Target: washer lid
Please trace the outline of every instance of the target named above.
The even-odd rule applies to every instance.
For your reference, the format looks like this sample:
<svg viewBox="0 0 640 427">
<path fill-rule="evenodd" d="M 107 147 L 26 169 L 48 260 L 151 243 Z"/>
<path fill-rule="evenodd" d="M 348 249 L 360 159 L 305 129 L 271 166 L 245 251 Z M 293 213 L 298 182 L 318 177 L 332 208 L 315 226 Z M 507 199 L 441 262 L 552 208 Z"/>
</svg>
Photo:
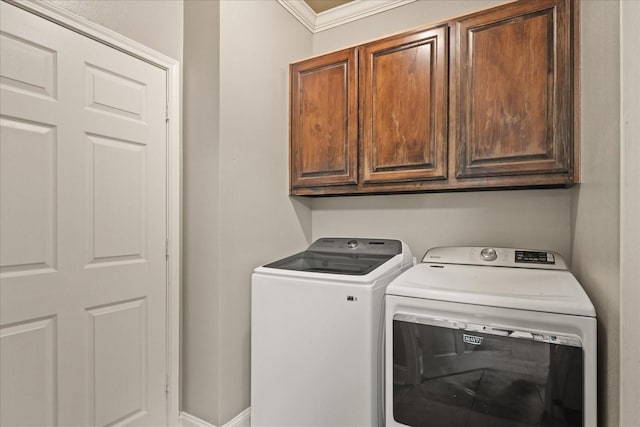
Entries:
<svg viewBox="0 0 640 427">
<path fill-rule="evenodd" d="M 595 317 L 595 309 L 584 291 L 573 275 L 565 270 L 554 270 L 432 263 L 420 263 L 401 274 L 387 288 L 386 294 L 418 298 L 535 311 Z"/>
<path fill-rule="evenodd" d="M 307 250 L 263 266 L 266 268 L 313 273 L 342 275 L 365 276 L 395 257 L 407 251 L 402 242 L 398 240 L 382 239 L 348 238 L 322 238 L 314 242 Z"/>
</svg>

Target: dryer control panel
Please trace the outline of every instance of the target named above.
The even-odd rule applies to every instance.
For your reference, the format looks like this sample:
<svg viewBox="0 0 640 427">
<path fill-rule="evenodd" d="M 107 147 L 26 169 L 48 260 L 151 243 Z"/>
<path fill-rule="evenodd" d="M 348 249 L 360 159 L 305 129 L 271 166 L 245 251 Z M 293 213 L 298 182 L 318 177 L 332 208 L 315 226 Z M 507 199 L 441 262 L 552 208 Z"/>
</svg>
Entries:
<svg viewBox="0 0 640 427">
<path fill-rule="evenodd" d="M 484 265 L 500 267 L 525 268 L 547 269 L 558 270 L 567 270 L 567 266 L 562 256 L 552 251 L 531 249 L 488 247 L 437 247 L 428 250 L 422 260 L 422 262 L 441 264 L 453 264 Z"/>
<path fill-rule="evenodd" d="M 515 262 L 518 263 L 548 264 L 555 264 L 555 254 L 551 252 L 539 251 L 517 250 L 515 252 Z"/>
</svg>

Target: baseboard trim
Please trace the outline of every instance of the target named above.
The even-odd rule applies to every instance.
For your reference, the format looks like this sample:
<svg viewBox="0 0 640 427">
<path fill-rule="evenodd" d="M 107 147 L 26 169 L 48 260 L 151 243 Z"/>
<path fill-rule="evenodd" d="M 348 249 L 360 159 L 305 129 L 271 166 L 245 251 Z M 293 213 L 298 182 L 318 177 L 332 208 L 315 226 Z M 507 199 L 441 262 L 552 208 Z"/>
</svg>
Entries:
<svg viewBox="0 0 640 427">
<path fill-rule="evenodd" d="M 215 427 L 214 425 L 207 422 L 199 418 L 185 412 L 181 412 L 180 415 L 180 424 L 179 422 L 180 427 Z"/>
<path fill-rule="evenodd" d="M 216 426 L 206 421 L 185 412 L 180 412 L 180 427 L 216 427 Z M 221 427 L 250 427 L 251 423 L 250 408 L 247 408 L 239 414 L 234 418 Z"/>
<path fill-rule="evenodd" d="M 234 418 L 224 425 L 223 427 L 251 427 L 251 408 L 249 407 L 243 411 Z"/>
</svg>

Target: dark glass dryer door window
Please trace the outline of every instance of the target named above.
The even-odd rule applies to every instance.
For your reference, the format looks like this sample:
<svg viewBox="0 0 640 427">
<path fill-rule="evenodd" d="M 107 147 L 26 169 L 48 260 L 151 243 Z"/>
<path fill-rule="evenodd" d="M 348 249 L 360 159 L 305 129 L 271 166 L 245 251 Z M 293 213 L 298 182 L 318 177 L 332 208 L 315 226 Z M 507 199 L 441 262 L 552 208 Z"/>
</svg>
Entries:
<svg viewBox="0 0 640 427">
<path fill-rule="evenodd" d="M 524 331 L 505 330 L 482 326 L 432 319 L 423 319 L 412 316 L 395 315 L 393 325 L 393 419 L 408 426 L 419 427 L 425 426 L 458 427 L 582 426 L 583 410 L 583 352 L 578 338 L 553 335 L 539 335 Z"/>
</svg>

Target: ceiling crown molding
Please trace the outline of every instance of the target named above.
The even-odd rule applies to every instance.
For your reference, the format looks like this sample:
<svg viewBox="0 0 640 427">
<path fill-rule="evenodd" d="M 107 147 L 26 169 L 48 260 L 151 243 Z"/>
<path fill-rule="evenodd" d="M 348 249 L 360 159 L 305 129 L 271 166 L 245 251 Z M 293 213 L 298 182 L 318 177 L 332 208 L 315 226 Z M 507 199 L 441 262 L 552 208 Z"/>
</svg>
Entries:
<svg viewBox="0 0 640 427">
<path fill-rule="evenodd" d="M 382 12 L 416 1 L 417 0 L 354 0 L 341 6 L 339 6 L 317 14 L 302 0 L 276 0 L 280 4 L 313 33 L 315 33 Z"/>
</svg>

